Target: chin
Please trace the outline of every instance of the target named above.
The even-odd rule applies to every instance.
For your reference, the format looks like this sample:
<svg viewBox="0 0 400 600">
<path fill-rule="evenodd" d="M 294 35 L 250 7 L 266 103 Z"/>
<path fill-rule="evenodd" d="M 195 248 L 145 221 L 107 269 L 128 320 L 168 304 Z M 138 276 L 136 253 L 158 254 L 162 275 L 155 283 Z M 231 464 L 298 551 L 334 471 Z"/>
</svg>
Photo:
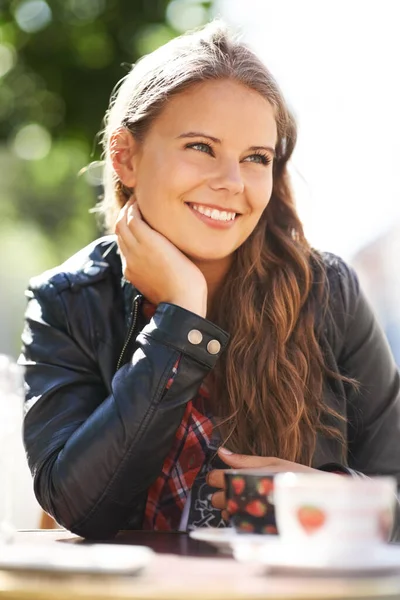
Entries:
<svg viewBox="0 0 400 600">
<path fill-rule="evenodd" d="M 188 249 L 183 251 L 187 257 L 191 260 L 195 262 L 208 262 L 228 260 L 233 255 L 234 251 L 211 249 L 206 250 L 204 248 L 200 249 Z"/>
</svg>

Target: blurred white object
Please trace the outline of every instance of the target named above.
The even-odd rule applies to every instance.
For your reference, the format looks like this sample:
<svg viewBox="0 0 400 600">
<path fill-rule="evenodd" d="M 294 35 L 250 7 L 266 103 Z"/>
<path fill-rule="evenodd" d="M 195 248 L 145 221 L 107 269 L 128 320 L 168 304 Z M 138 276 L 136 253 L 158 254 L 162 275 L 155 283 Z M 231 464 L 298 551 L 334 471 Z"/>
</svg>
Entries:
<svg viewBox="0 0 400 600">
<path fill-rule="evenodd" d="M 4 571 L 16 571 L 58 574 L 90 574 L 98 576 L 111 575 L 127 576 L 138 574 L 152 562 L 155 554 L 151 549 L 145 546 L 96 544 L 87 545 L 62 543 L 29 544 L 22 544 L 17 542 L 6 548 L 0 544 L 0 569 Z"/>
<path fill-rule="evenodd" d="M 360 549 L 385 543 L 389 539 L 393 523 L 396 500 L 396 480 L 391 477 L 377 477 L 365 478 L 328 474 L 282 473 L 275 478 L 274 499 L 277 524 L 280 536 L 283 542 L 304 548 L 313 549 L 318 554 L 323 547 L 330 554 L 333 548 L 343 557 L 345 553 L 356 554 Z"/>
<path fill-rule="evenodd" d="M 10 541 L 13 536 L 14 527 L 13 523 L 14 519 L 13 510 L 15 496 L 13 483 L 16 454 L 15 450 L 16 444 L 21 438 L 21 434 L 23 411 L 23 384 L 22 369 L 9 357 L 5 355 L 0 355 L 0 541 Z"/>
<path fill-rule="evenodd" d="M 254 546 L 251 541 L 247 539 L 248 534 L 240 534 L 232 543 L 234 557 L 240 562 L 266 566 L 267 574 L 271 573 L 281 576 L 306 577 L 316 576 L 333 577 L 358 577 L 387 576 L 394 573 L 398 574 L 400 569 L 400 546 L 393 544 L 378 544 L 359 548 L 358 551 L 343 552 L 340 547 L 317 545 L 313 547 L 284 542 L 279 536 L 266 542 L 262 545 Z M 269 536 L 259 535 L 263 539 Z"/>
</svg>

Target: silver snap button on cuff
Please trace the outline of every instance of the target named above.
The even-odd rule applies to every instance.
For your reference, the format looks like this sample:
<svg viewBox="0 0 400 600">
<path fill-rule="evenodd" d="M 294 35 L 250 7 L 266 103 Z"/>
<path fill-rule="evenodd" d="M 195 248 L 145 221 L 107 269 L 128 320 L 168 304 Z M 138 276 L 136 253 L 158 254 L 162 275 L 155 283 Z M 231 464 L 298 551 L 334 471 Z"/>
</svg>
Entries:
<svg viewBox="0 0 400 600">
<path fill-rule="evenodd" d="M 93 276 L 97 275 L 100 271 L 100 267 L 92 264 L 88 264 L 84 269 L 85 274 L 90 275 L 88 276 Z"/>
<path fill-rule="evenodd" d="M 203 339 L 203 335 L 202 334 L 199 330 L 194 329 L 188 332 L 188 339 L 191 344 L 196 345 L 200 344 L 201 343 Z"/>
<path fill-rule="evenodd" d="M 214 355 L 219 353 L 221 349 L 221 345 L 219 341 L 214 339 L 215 340 L 211 340 L 207 345 L 207 350 L 210 354 Z"/>
</svg>

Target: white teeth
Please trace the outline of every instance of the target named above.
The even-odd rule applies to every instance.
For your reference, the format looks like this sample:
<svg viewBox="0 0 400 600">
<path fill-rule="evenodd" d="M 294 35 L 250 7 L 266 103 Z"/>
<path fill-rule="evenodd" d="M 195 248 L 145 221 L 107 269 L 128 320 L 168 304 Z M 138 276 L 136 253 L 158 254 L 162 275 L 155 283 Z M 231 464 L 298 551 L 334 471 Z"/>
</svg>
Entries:
<svg viewBox="0 0 400 600">
<path fill-rule="evenodd" d="M 236 215 L 234 212 L 220 211 L 216 209 L 211 209 L 207 207 L 201 205 L 197 205 L 193 204 L 192 208 L 198 212 L 207 216 L 214 220 L 223 221 L 230 221 L 235 219 Z"/>
</svg>

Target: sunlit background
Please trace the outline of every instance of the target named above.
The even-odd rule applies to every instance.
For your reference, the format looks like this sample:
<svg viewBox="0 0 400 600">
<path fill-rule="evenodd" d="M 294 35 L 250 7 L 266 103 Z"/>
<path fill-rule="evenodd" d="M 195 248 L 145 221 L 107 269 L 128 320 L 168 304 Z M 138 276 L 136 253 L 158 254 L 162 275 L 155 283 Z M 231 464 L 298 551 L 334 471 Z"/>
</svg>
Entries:
<svg viewBox="0 0 400 600">
<path fill-rule="evenodd" d="M 0 0 L 0 278 L 0 352 L 18 356 L 24 306 L 24 289 L 29 277 L 55 265 L 100 234 L 92 210 L 101 191 L 101 165 L 82 171 L 87 164 L 101 159 L 97 139 L 112 88 L 135 60 L 181 32 L 220 16 L 243 34 L 245 40 L 260 55 L 279 82 L 299 123 L 299 139 L 291 167 L 298 206 L 309 239 L 316 248 L 340 254 L 355 266 L 400 363 L 400 270 L 396 264 L 400 253 L 400 79 L 398 63 L 400 52 L 400 2 L 393 0 L 219 0 L 208 2 L 191 0 Z M 16 481 L 23 502 L 16 509 L 18 527 L 35 527 L 38 516 L 21 450 L 21 468 Z"/>
</svg>

